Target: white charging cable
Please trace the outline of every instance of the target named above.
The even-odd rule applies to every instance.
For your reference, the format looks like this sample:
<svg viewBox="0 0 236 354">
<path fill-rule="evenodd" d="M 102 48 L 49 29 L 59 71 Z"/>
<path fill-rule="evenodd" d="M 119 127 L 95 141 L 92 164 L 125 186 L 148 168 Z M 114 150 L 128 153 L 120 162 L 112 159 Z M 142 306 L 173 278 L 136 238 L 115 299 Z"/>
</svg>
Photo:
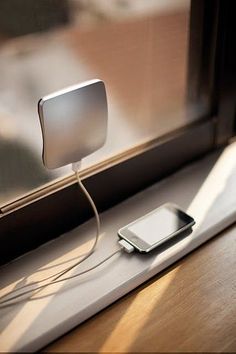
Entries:
<svg viewBox="0 0 236 354">
<path fill-rule="evenodd" d="M 90 257 L 93 253 L 96 247 L 99 237 L 101 224 L 99 214 L 97 210 L 96 206 L 92 198 L 83 184 L 81 180 L 79 175 L 79 171 L 81 166 L 81 161 L 72 164 L 72 169 L 75 173 L 77 179 L 77 183 L 78 183 L 81 189 L 87 198 L 94 212 L 96 220 L 96 234 L 94 242 L 90 250 L 89 251 L 82 259 L 75 263 L 71 266 L 67 268 L 55 277 L 53 280 L 56 280 L 80 264 Z"/>
<path fill-rule="evenodd" d="M 76 267 L 87 259 L 92 255 L 95 250 L 99 238 L 100 232 L 100 220 L 98 212 L 95 204 L 93 200 L 85 187 L 82 182 L 79 175 L 79 170 L 82 162 L 77 162 L 79 163 L 72 164 L 72 170 L 75 172 L 78 184 L 90 203 L 93 209 L 96 219 L 96 234 L 94 242 L 91 248 L 87 254 L 81 259 L 65 269 L 52 275 L 38 281 L 31 282 L 19 288 L 15 289 L 8 293 L 0 297 L 0 308 L 11 306 L 21 301 L 18 301 L 11 302 L 15 300 L 25 296 L 23 295 L 31 294 L 37 291 L 57 283 L 61 282 L 77 277 L 93 270 L 101 265 L 118 253 L 123 249 L 125 252 L 130 253 L 134 251 L 134 247 L 124 240 L 121 240 L 118 242 L 121 248 L 118 249 L 111 254 L 100 262 L 93 266 L 83 271 L 73 275 L 59 279 L 60 278 L 71 270 Z M 25 291 L 21 291 L 20 293 L 16 294 L 15 293 L 27 288 L 32 287 L 37 284 L 37 287 L 32 288 Z M 51 281 L 42 285 L 38 285 L 43 283 L 48 280 Z M 25 301 L 24 297 L 22 301 Z"/>
</svg>

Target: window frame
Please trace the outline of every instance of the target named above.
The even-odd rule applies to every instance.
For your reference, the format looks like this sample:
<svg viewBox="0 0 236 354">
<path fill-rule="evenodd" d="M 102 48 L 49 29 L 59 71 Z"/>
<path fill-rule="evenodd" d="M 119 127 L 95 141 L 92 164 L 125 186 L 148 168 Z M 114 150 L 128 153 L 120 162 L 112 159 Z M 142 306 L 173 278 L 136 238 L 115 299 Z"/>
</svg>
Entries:
<svg viewBox="0 0 236 354">
<path fill-rule="evenodd" d="M 229 2 L 198 0 L 192 0 L 190 18 L 190 41 L 188 77 L 189 95 L 188 99 L 197 104 L 205 99 L 208 113 L 194 122 L 161 137 L 136 147 L 83 171 L 81 176 L 85 185 L 89 190 L 97 205 L 100 212 L 105 210 L 172 173 L 181 167 L 226 143 L 233 134 L 233 122 L 235 115 L 235 107 L 232 94 L 233 89 L 225 78 L 231 77 L 234 64 L 227 66 L 225 64 L 232 53 L 230 45 L 233 40 L 232 30 L 233 22 L 227 27 L 226 25 L 230 15 L 230 9 Z M 72 229 L 92 217 L 92 211 L 85 198 L 77 187 L 76 178 L 72 175 L 42 187 L 4 206 L 0 211 L 0 238 L 1 242 L 0 259 L 0 264 L 5 263 Z"/>
</svg>

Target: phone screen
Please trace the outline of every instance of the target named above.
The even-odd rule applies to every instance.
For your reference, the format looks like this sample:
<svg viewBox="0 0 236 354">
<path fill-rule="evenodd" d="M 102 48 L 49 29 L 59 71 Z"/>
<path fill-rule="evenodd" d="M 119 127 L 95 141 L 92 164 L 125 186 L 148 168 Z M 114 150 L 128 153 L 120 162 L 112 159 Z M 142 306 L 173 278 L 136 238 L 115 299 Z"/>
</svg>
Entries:
<svg viewBox="0 0 236 354">
<path fill-rule="evenodd" d="M 139 245 L 147 249 L 147 245 L 151 247 L 155 245 L 160 244 L 167 238 L 169 238 L 180 230 L 186 227 L 194 225 L 194 220 L 189 216 L 180 210 L 168 205 L 159 208 L 139 219 L 135 221 L 128 225 L 124 228 L 119 231 L 120 236 L 128 240 L 133 244 L 137 245 L 137 241 L 139 241 Z"/>
<path fill-rule="evenodd" d="M 175 232 L 184 226 L 185 222 L 181 219 L 173 212 L 166 208 L 162 208 L 164 209 L 160 209 L 154 213 L 150 214 L 141 220 L 136 222 L 128 228 L 129 230 L 144 241 L 151 245 L 153 245 L 167 236 Z"/>
</svg>

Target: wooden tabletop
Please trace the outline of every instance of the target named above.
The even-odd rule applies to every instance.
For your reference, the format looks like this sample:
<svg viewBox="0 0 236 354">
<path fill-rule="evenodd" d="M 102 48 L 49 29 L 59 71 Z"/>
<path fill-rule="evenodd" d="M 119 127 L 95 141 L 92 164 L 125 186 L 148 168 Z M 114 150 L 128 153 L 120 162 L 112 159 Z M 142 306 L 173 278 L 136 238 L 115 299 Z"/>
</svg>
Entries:
<svg viewBox="0 0 236 354">
<path fill-rule="evenodd" d="M 166 352 L 170 351 L 215 352 L 236 352 L 236 225 L 219 235 L 154 278 L 81 325 L 46 348 L 50 352 Z"/>
</svg>

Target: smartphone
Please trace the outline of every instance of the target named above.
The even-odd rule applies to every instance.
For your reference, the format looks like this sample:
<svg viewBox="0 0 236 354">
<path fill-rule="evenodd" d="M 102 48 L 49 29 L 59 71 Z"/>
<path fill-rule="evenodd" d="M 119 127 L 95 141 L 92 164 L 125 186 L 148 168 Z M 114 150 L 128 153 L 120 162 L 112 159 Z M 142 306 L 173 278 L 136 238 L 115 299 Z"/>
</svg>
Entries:
<svg viewBox="0 0 236 354">
<path fill-rule="evenodd" d="M 192 227 L 195 223 L 194 219 L 174 205 L 169 203 L 163 205 L 140 218 L 134 221 L 122 228 L 118 232 L 118 236 L 128 242 L 136 248 L 139 252 L 143 252 L 147 253 L 172 238 L 184 231 Z"/>
</svg>

